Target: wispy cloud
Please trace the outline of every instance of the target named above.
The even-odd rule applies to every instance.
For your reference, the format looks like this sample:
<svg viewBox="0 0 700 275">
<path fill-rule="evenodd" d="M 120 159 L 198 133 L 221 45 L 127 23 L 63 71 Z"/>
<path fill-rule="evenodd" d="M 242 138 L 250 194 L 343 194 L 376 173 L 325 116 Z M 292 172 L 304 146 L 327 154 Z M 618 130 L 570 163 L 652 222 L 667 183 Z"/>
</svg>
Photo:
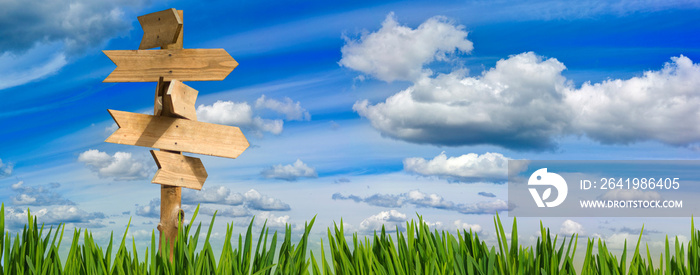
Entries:
<svg viewBox="0 0 700 275">
<path fill-rule="evenodd" d="M 317 178 L 318 176 L 316 170 L 303 162 L 298 158 L 293 164 L 283 165 L 281 164 L 272 166 L 261 171 L 261 175 L 266 178 L 277 179 L 289 181 L 295 181 L 301 178 Z"/>
<path fill-rule="evenodd" d="M 14 167 L 14 163 L 8 162 L 4 162 L 4 164 L 1 158 L 0 160 L 0 178 L 7 177 L 11 175 Z"/>
<path fill-rule="evenodd" d="M 264 95 L 263 95 L 257 99 L 255 103 L 255 107 L 259 108 L 272 110 L 278 113 L 285 115 L 285 119 L 289 121 L 302 121 L 306 120 L 307 121 L 311 119 L 311 116 L 307 110 L 302 107 L 299 101 L 295 102 L 287 97 L 282 101 L 277 100 L 268 98 Z"/>
</svg>

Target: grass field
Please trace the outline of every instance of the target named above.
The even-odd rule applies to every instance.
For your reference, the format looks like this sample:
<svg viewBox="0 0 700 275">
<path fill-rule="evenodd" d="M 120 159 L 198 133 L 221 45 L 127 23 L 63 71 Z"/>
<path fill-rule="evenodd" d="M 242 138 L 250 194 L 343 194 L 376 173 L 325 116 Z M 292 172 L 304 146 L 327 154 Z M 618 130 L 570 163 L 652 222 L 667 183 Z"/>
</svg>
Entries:
<svg viewBox="0 0 700 275">
<path fill-rule="evenodd" d="M 0 275 L 13 274 L 557 274 L 700 274 L 699 231 L 692 225 L 691 241 L 682 245 L 676 237 L 673 252 L 667 237 L 664 251 L 655 267 L 647 245 L 641 246 L 641 233 L 632 254 L 627 256 L 626 249 L 619 256 L 609 252 L 604 241 L 592 239 L 585 240 L 586 252 L 582 266 L 575 266 L 573 260 L 579 241 L 576 235 L 560 238 L 540 224 L 541 235 L 534 247 L 519 246 L 517 224 L 514 219 L 509 242 L 499 216 L 494 217 L 494 225 L 497 231 L 498 247 L 488 246 L 476 233 L 463 231 L 453 235 L 448 232 L 431 231 L 419 215 L 418 221 L 408 222 L 405 232 L 398 230 L 393 236 L 384 230 L 362 240 L 354 233 L 351 240 L 347 239 L 342 226 L 328 229 L 327 239 L 323 241 L 328 249 L 307 252 L 308 236 L 315 219 L 306 224 L 304 233 L 298 243 L 292 243 L 291 227 L 287 227 L 283 237 L 265 227 L 258 234 L 252 231 L 252 220 L 245 234 L 239 234 L 236 248 L 232 245 L 233 225 L 228 224 L 221 254 L 215 256 L 210 241 L 211 225 L 201 247 L 197 250 L 201 228 L 201 222 L 193 232 L 193 222 L 182 228 L 176 241 L 172 260 L 168 260 L 167 246 L 158 251 L 155 233 L 151 237 L 151 245 L 143 255 L 138 255 L 134 239 L 128 244 L 125 231 L 118 246 L 111 239 L 106 249 L 96 245 L 90 231 L 75 229 L 73 235 L 67 258 L 61 259 L 58 252 L 66 226 L 48 229 L 38 225 L 36 218 L 29 214 L 27 223 L 20 234 L 5 233 L 0 242 L 2 257 Z M 4 205 L 0 209 L 0 232 L 5 232 Z M 253 243 L 254 234 L 258 236 L 258 241 Z M 196 210 L 191 221 L 198 215 Z"/>
</svg>

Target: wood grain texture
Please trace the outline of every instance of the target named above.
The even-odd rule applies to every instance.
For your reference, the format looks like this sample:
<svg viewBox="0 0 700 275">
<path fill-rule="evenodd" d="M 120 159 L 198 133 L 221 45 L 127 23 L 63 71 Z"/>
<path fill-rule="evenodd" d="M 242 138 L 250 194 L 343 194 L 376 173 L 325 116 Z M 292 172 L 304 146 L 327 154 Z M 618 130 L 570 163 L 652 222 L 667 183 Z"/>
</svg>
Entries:
<svg viewBox="0 0 700 275">
<path fill-rule="evenodd" d="M 171 80 L 163 95 L 163 110 L 162 115 L 171 117 L 175 116 L 192 120 L 197 120 L 195 105 L 198 93 L 198 91 L 177 80 Z"/>
<path fill-rule="evenodd" d="M 162 151 L 150 150 L 151 153 L 159 169 L 152 180 L 153 183 L 164 185 L 176 186 L 199 190 L 201 189 L 208 175 L 200 159 L 192 157 L 185 156 L 181 154 Z"/>
<path fill-rule="evenodd" d="M 183 26 L 182 20 L 178 11 L 173 8 L 137 17 L 138 20 L 144 32 L 139 48 L 140 49 L 147 49 L 159 47 L 164 47 L 167 45 L 176 43 Z"/>
<path fill-rule="evenodd" d="M 238 127 L 220 125 L 168 117 L 162 117 L 112 110 L 108 110 L 117 124 L 120 128 L 104 141 L 112 143 L 150 147 L 173 151 L 179 151 L 230 158 L 235 158 L 248 148 L 249 144 L 246 138 Z"/>
<path fill-rule="evenodd" d="M 118 67 L 102 82 L 157 82 L 161 76 L 166 82 L 175 79 L 182 81 L 208 81 L 225 79 L 238 64 L 224 49 L 166 49 L 162 50 L 117 50 L 103 51 Z"/>
<path fill-rule="evenodd" d="M 181 28 L 175 43 L 162 46 L 161 49 L 183 49 L 183 44 L 184 28 Z M 183 14 L 183 10 L 177 10 L 178 13 L 181 20 L 184 22 Z"/>
</svg>

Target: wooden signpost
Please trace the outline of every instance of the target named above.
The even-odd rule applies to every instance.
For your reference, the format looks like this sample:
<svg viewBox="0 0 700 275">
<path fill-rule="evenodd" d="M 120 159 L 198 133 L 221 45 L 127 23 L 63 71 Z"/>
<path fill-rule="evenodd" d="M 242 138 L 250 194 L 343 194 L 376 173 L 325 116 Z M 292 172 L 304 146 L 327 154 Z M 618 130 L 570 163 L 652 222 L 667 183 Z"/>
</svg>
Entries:
<svg viewBox="0 0 700 275">
<path fill-rule="evenodd" d="M 224 49 L 182 49 L 183 29 L 183 14 L 181 10 L 170 9 L 137 17 L 145 33 L 138 50 L 102 51 L 118 66 L 103 82 L 157 82 L 154 105 L 154 115 L 149 115 L 112 110 L 108 110 L 119 127 L 105 142 L 157 148 L 161 151 L 150 150 L 158 169 L 151 183 L 161 184 L 161 204 L 160 221 L 158 228 L 160 235 L 159 247 L 163 245 L 163 240 L 168 240 L 172 258 L 173 245 L 178 233 L 178 219 L 184 219 L 184 213 L 181 209 L 181 187 L 201 190 L 208 175 L 200 159 L 181 155 L 185 152 L 230 158 L 235 158 L 248 148 L 249 143 L 238 127 L 198 122 L 195 107 L 198 91 L 186 85 L 181 81 L 194 81 L 223 80 L 238 64 Z M 147 50 L 158 46 L 161 50 Z"/>
</svg>

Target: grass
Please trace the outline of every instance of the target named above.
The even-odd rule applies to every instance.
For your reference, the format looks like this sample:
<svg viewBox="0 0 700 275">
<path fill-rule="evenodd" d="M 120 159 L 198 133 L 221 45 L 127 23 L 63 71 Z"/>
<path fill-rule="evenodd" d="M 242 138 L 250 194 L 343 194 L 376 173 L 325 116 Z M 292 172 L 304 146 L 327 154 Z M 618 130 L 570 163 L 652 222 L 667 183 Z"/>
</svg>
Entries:
<svg viewBox="0 0 700 275">
<path fill-rule="evenodd" d="M 88 230 L 75 229 L 67 258 L 62 262 L 58 252 L 64 232 L 65 224 L 45 231 L 44 226 L 39 227 L 36 218 L 28 214 L 27 223 L 20 234 L 3 233 L 0 243 L 1 254 L 0 275 L 11 274 L 285 274 L 547 274 L 577 274 L 573 261 L 578 243 L 577 234 L 559 239 L 540 223 L 540 235 L 534 247 L 525 247 L 518 244 L 517 222 L 514 218 L 509 242 L 499 216 L 494 217 L 498 246 L 488 246 L 475 232 L 459 231 L 456 236 L 444 231 L 431 231 L 419 215 L 418 221 L 407 222 L 405 232 L 398 230 L 395 235 L 387 234 L 384 228 L 372 236 L 360 239 L 356 233 L 352 235 L 352 240 L 346 239 L 342 224 L 327 230 L 328 252 L 322 247 L 318 260 L 312 251 L 307 256 L 307 243 L 315 218 L 305 225 L 304 233 L 298 243 L 292 244 L 291 227 L 287 226 L 282 241 L 278 244 L 278 235 L 275 231 L 270 239 L 269 227 L 263 226 L 253 252 L 253 220 L 244 235 L 239 234 L 236 248 L 232 244 L 233 226 L 228 224 L 222 251 L 217 260 L 209 240 L 216 214 L 213 218 L 201 249 L 197 251 L 201 222 L 192 233 L 193 222 L 181 228 L 176 241 L 172 260 L 168 259 L 169 246 L 157 249 L 155 232 L 152 233 L 150 246 L 142 256 L 138 255 L 134 238 L 129 245 L 126 238 L 130 221 L 118 247 L 114 246 L 112 235 L 105 250 L 95 243 L 91 234 Z M 671 252 L 668 237 L 665 243 L 665 251 L 659 257 L 659 266 L 655 267 L 647 244 L 645 257 L 641 257 L 641 232 L 634 251 L 628 262 L 627 245 L 619 258 L 608 250 L 604 241 L 592 239 L 586 240 L 586 254 L 582 265 L 578 270 L 583 274 L 700 274 L 700 259 L 699 250 L 700 230 L 696 230 L 693 222 L 691 239 L 687 246 L 675 239 L 675 249 Z M 5 232 L 4 205 L 0 209 L 0 232 Z M 197 217 L 198 207 L 191 220 Z"/>
</svg>

